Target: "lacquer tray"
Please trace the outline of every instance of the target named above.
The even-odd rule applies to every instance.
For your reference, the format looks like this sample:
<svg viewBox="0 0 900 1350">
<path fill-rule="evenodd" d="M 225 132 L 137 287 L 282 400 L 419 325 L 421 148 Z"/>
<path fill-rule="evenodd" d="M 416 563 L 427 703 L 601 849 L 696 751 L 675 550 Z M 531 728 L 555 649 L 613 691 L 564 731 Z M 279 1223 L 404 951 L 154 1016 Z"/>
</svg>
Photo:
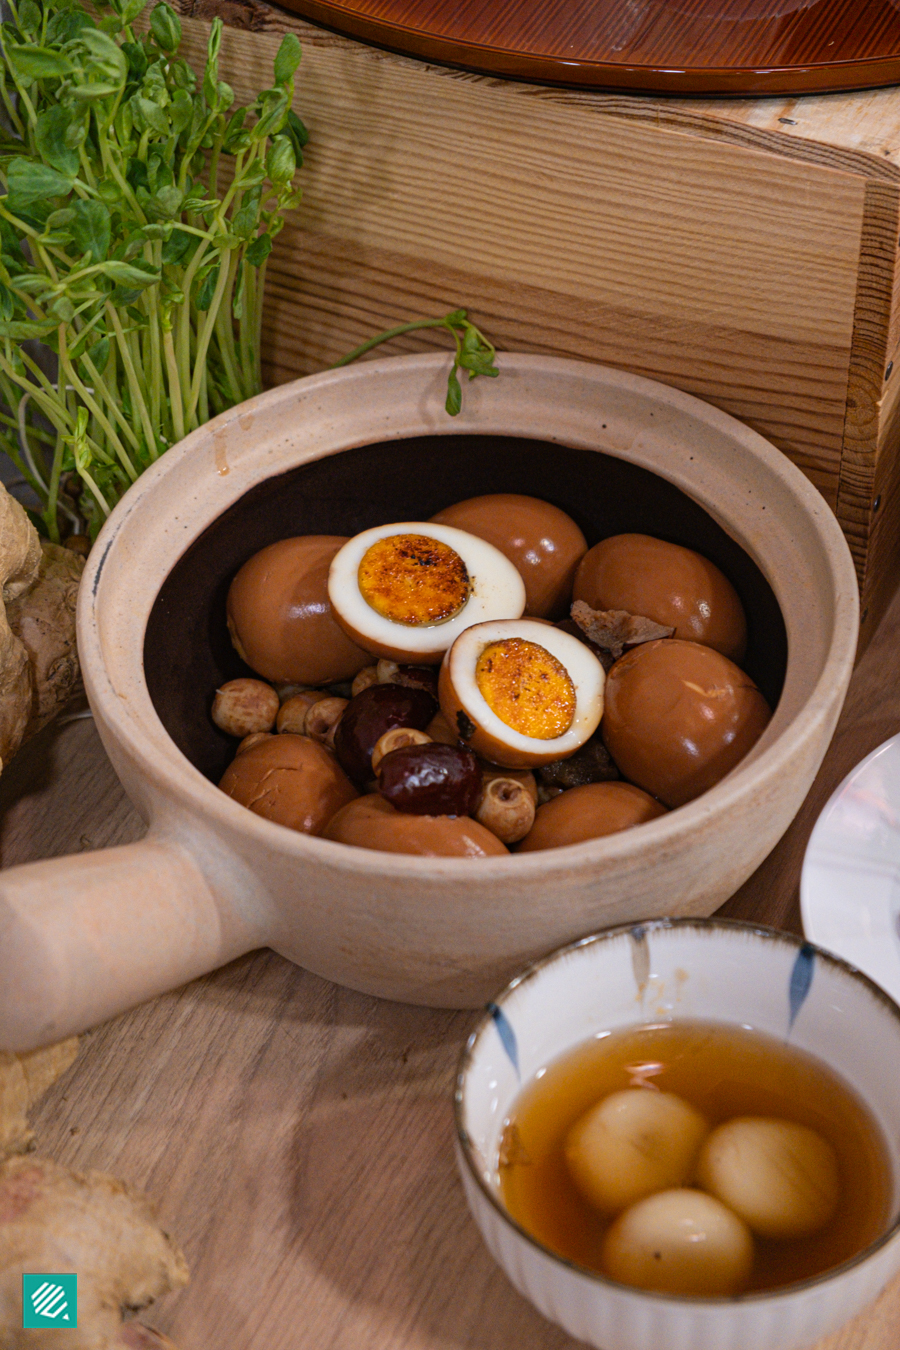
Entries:
<svg viewBox="0 0 900 1350">
<path fill-rule="evenodd" d="M 281 0 L 287 8 L 345 34 L 410 55 L 502 76 L 568 85 L 684 95 L 753 96 L 872 87 L 900 82 L 900 0 L 492 0 Z"/>
</svg>

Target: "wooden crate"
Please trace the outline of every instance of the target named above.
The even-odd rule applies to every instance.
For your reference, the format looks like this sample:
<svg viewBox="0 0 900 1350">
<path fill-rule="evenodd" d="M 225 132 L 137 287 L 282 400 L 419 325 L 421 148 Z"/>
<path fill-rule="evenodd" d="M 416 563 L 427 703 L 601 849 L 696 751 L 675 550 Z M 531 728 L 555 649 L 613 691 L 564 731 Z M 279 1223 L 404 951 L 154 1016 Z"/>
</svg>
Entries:
<svg viewBox="0 0 900 1350">
<path fill-rule="evenodd" d="M 900 553 L 900 268 L 900 90 L 752 102 L 658 99 L 575 91 L 503 81 L 434 66 L 358 44 L 252 0 L 184 0 L 186 54 L 200 62 L 212 13 L 226 20 L 219 70 L 244 101 L 271 82 L 272 59 L 285 30 L 298 33 L 305 53 L 297 78 L 296 107 L 312 133 L 303 178 L 305 205 L 282 235 L 269 263 L 265 360 L 273 384 L 323 368 L 380 329 L 463 306 L 500 347 L 590 359 L 633 370 L 693 392 L 747 422 L 778 445 L 814 482 L 841 521 L 856 561 L 863 599 L 865 645 L 897 584 Z M 442 339 L 419 334 L 396 340 L 380 352 L 420 350 Z"/>
</svg>

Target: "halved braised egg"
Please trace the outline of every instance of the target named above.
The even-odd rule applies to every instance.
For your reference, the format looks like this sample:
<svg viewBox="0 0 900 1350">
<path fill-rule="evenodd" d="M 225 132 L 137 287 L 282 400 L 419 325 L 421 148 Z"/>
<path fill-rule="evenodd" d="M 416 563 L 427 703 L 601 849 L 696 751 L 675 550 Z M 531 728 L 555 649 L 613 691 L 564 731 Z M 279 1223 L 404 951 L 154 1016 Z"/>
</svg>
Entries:
<svg viewBox="0 0 900 1350">
<path fill-rule="evenodd" d="M 464 629 L 486 620 L 517 618 L 525 607 L 525 585 L 516 567 L 493 545 L 454 527 L 424 522 L 404 522 L 375 527 L 350 539 L 334 557 L 329 571 L 328 594 L 335 617 L 353 641 L 374 654 L 399 661 L 438 662 Z"/>
<path fill-rule="evenodd" d="M 595 732 L 603 713 L 605 674 L 600 663 L 587 646 L 569 634 L 541 620 L 486 621 L 464 630 L 446 654 L 439 676 L 439 698 L 442 712 L 467 745 L 493 763 L 512 768 L 549 763 L 573 754 Z"/>
</svg>

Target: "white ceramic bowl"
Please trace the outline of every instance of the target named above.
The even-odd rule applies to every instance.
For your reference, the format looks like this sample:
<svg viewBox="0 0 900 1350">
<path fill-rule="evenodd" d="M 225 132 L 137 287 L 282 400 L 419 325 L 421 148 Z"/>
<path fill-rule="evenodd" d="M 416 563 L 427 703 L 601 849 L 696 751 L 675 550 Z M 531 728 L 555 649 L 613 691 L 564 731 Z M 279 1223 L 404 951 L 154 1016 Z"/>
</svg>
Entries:
<svg viewBox="0 0 900 1350">
<path fill-rule="evenodd" d="M 602 1350 L 798 1350 L 839 1327 L 875 1297 L 900 1266 L 900 1074 L 900 1009 L 882 990 L 850 966 L 802 940 L 769 929 L 724 921 L 685 919 L 611 929 L 564 948 L 523 971 L 489 1007 L 463 1052 L 456 1093 L 457 1156 L 469 1205 L 490 1250 L 518 1290 L 545 1315 L 575 1337 Z M 558 1257 L 513 1221 L 500 1201 L 498 1163 L 500 1136 L 516 1096 L 540 1068 L 601 1030 L 663 1019 L 697 1019 L 745 1025 L 785 1039 L 830 1065 L 866 1103 L 885 1134 L 893 1177 L 889 1227 L 872 1246 L 825 1274 L 775 1291 L 706 1299 L 652 1293 L 621 1285 Z"/>
</svg>

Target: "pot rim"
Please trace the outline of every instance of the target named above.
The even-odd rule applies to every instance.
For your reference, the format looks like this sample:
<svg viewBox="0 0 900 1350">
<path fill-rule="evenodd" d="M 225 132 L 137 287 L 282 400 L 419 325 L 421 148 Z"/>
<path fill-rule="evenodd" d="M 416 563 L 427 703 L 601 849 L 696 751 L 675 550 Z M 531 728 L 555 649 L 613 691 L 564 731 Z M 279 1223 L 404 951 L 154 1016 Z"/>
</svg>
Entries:
<svg viewBox="0 0 900 1350">
<path fill-rule="evenodd" d="M 385 877 L 433 879 L 438 875 L 503 878 L 570 872 L 575 865 L 613 864 L 646 848 L 666 848 L 709 816 L 766 794 L 767 786 L 782 775 L 785 756 L 797 753 L 818 734 L 823 720 L 841 704 L 854 662 L 859 601 L 855 569 L 839 524 L 818 491 L 778 449 L 740 421 L 689 394 L 644 377 L 577 360 L 503 352 L 500 359 L 507 377 L 540 375 L 610 384 L 686 415 L 738 442 L 774 479 L 781 479 L 814 531 L 831 585 L 831 627 L 819 676 L 790 722 L 767 743 L 767 737 L 720 783 L 683 807 L 625 832 L 551 850 L 479 859 L 404 855 L 355 848 L 292 831 L 254 814 L 225 795 L 192 765 L 167 733 L 150 699 L 143 668 L 143 643 L 128 656 L 141 696 L 118 693 L 104 660 L 99 618 L 104 570 L 110 557 L 135 528 L 131 519 L 152 501 L 161 481 L 208 448 L 236 422 L 299 401 L 307 404 L 340 388 L 344 406 L 361 385 L 358 397 L 370 403 L 394 376 L 411 372 L 422 385 L 422 406 L 414 409 L 415 424 L 383 425 L 373 418 L 368 436 L 347 438 L 339 424 L 335 429 L 335 445 L 310 460 L 369 443 L 419 434 L 486 434 L 499 430 L 490 419 L 491 381 L 481 380 L 468 392 L 463 413 L 453 420 L 443 414 L 441 388 L 448 358 L 440 353 L 382 358 L 306 377 L 275 388 L 219 415 L 165 452 L 129 489 L 102 529 L 88 559 L 79 593 L 78 634 L 86 689 L 100 731 L 122 748 L 150 783 L 171 797 L 173 792 L 216 833 L 240 840 L 249 851 L 261 848 L 294 858 L 371 874 L 374 864 Z M 573 444 L 573 436 L 552 436 L 543 425 L 509 430 L 506 434 Z M 168 564 L 166 575 L 209 524 L 206 520 L 180 541 Z M 683 489 L 716 519 L 716 510 L 672 476 L 650 469 Z M 603 445 L 602 453 L 629 460 L 629 454 Z M 786 687 L 792 673 L 789 648 Z M 220 506 L 226 510 L 242 493 Z M 286 471 L 278 464 L 272 475 Z"/>
</svg>

